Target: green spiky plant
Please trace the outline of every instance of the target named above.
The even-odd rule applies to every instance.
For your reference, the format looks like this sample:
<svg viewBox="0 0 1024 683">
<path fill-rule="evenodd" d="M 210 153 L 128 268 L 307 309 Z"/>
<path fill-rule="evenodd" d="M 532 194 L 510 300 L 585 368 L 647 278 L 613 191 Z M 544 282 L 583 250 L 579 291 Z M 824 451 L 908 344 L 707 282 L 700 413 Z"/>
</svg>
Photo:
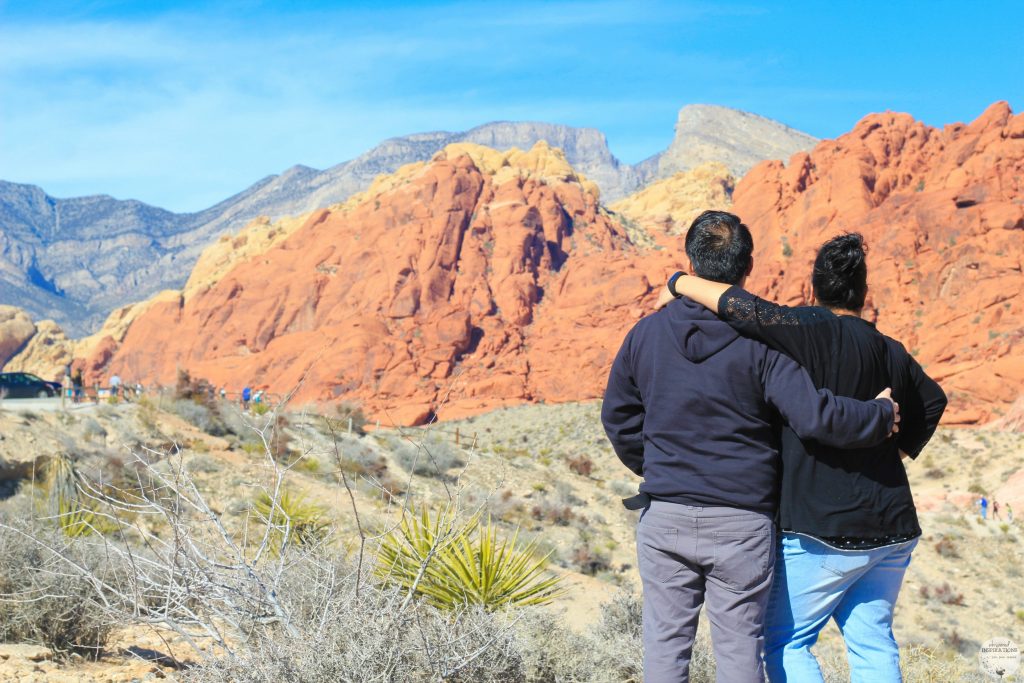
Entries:
<svg viewBox="0 0 1024 683">
<path fill-rule="evenodd" d="M 96 514 L 81 503 L 79 492 L 80 475 L 73 461 L 68 455 L 61 453 L 50 458 L 44 467 L 42 484 L 46 493 L 44 508 L 47 516 L 55 520 L 58 526 L 68 537 L 77 538 L 91 534 L 95 530 Z"/>
<path fill-rule="evenodd" d="M 562 595 L 561 578 L 545 573 L 550 553 L 538 557 L 536 540 L 521 546 L 518 542 L 518 529 L 508 538 L 502 538 L 488 516 L 484 523 L 478 515 L 461 524 L 447 508 L 432 517 L 425 506 L 419 513 L 409 511 L 397 529 L 383 538 L 375 571 L 384 583 L 399 586 L 440 609 L 455 609 L 471 605 L 479 605 L 490 611 L 507 607 L 545 604 Z"/>
<path fill-rule="evenodd" d="M 261 491 L 257 496 L 253 506 L 254 511 L 269 528 L 269 547 L 272 554 L 278 557 L 286 547 L 311 548 L 324 542 L 330 531 L 330 524 L 326 517 L 326 509 L 320 505 L 308 502 L 303 495 L 284 488 L 275 503 L 269 492 Z"/>
</svg>

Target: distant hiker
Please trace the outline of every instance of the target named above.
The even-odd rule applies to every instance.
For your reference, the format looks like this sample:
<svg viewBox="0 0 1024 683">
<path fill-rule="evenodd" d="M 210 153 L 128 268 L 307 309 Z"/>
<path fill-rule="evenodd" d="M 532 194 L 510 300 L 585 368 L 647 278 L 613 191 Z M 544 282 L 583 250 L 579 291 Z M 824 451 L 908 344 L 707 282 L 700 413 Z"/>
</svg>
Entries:
<svg viewBox="0 0 1024 683">
<path fill-rule="evenodd" d="M 226 387 L 222 386 L 219 391 L 219 395 L 221 400 L 225 400 L 226 396 Z"/>
<path fill-rule="evenodd" d="M 814 387 L 808 374 L 791 359 L 757 341 L 744 338 L 708 310 L 688 299 L 681 299 L 640 320 L 627 335 L 612 365 L 601 413 L 602 423 L 618 457 L 633 473 L 643 477 L 639 495 L 623 502 L 630 509 L 642 510 L 636 529 L 638 565 L 643 585 L 642 627 L 644 679 L 651 683 L 686 681 L 701 606 L 706 605 L 720 682 L 750 683 L 763 681 L 763 624 L 773 576 L 779 459 L 777 422 L 780 414 L 800 437 L 835 447 L 867 447 L 884 442 L 899 414 L 889 399 L 862 401 L 838 397 Z M 753 243 L 749 230 L 736 216 L 723 212 L 705 212 L 690 226 L 685 243 L 694 272 L 728 284 L 742 284 L 751 270 Z"/>
<path fill-rule="evenodd" d="M 84 380 L 81 368 L 77 368 L 72 378 L 73 394 L 73 403 L 79 403 L 82 397 Z"/>
<path fill-rule="evenodd" d="M 121 387 L 121 379 L 118 374 L 113 374 L 110 380 L 110 392 L 112 397 L 116 397 L 119 395 L 119 391 Z"/>
<path fill-rule="evenodd" d="M 992 505 L 992 512 L 993 512 L 992 516 L 993 520 L 1001 520 L 1000 511 L 1000 507 L 998 501 L 993 500 Z"/>
<path fill-rule="evenodd" d="M 243 410 L 248 411 L 249 407 L 249 403 L 252 396 L 252 392 L 251 387 L 247 386 L 242 389 L 241 398 L 242 406 Z"/>
<path fill-rule="evenodd" d="M 262 404 L 263 394 L 263 390 L 261 389 L 256 391 L 254 398 L 254 404 L 258 405 Z"/>
<path fill-rule="evenodd" d="M 879 333 L 873 324 L 861 318 L 867 292 L 867 265 L 862 236 L 846 233 L 823 243 L 816 256 L 811 281 L 815 306 L 790 307 L 762 299 L 738 287 L 675 274 L 658 301 L 693 300 L 711 309 L 735 330 L 793 358 L 809 371 L 815 387 L 830 389 L 835 395 L 867 399 L 882 387 L 891 386 L 893 398 L 908 409 L 901 422 L 899 434 L 876 447 L 844 451 L 804 439 L 785 426 L 781 434 L 781 486 L 778 523 L 782 536 L 776 557 L 775 576 L 765 623 L 765 667 L 772 682 L 822 682 L 822 673 L 812 650 L 822 628 L 833 619 L 844 635 L 852 681 L 900 681 L 899 650 L 892 631 L 893 609 L 921 530 L 902 457 L 916 458 L 933 434 L 948 402 L 944 393 L 900 343 Z M 645 429 L 636 436 L 646 441 L 656 437 Z M 689 409 L 676 400 L 676 410 Z"/>
<path fill-rule="evenodd" d="M 987 519 L 988 502 L 987 498 L 983 495 L 980 499 L 979 503 L 980 511 L 980 515 L 983 520 Z"/>
<path fill-rule="evenodd" d="M 1013 524 L 1013 511 L 1011 503 L 1006 503 L 1007 521 L 1009 524 Z"/>
</svg>

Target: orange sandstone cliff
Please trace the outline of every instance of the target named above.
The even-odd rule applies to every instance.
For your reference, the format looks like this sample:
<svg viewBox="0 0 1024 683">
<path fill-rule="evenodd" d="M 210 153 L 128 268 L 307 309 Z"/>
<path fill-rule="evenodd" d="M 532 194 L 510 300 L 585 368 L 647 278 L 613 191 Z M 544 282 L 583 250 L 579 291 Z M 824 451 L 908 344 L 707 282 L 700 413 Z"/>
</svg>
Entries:
<svg viewBox="0 0 1024 683">
<path fill-rule="evenodd" d="M 680 255 L 674 250 L 639 252 L 627 238 L 623 227 L 600 207 L 596 186 L 576 174 L 560 153 L 541 143 L 528 152 L 499 152 L 473 145 L 451 145 L 430 163 L 408 165 L 342 206 L 313 213 L 303 223 L 265 240 L 270 224 L 256 224 L 267 248 L 229 263 L 228 241 L 210 248 L 215 254 L 196 266 L 212 273 L 208 283 L 191 280 L 179 297 L 150 304 L 132 323 L 120 342 L 112 336 L 83 360 L 90 374 L 116 372 L 132 381 L 172 383 L 178 367 L 236 390 L 246 383 L 284 393 L 295 389 L 294 402 L 357 400 L 384 423 L 416 424 L 436 413 L 442 418 L 528 401 L 562 401 L 601 397 L 612 357 L 630 324 L 649 308 L 658 287 Z M 243 252 L 252 239 L 244 238 L 236 247 Z"/>
<path fill-rule="evenodd" d="M 866 116 L 849 134 L 819 143 L 810 153 L 796 153 L 785 166 L 779 162 L 763 162 L 751 170 L 735 187 L 733 209 L 753 229 L 755 241 L 755 265 L 750 287 L 757 292 L 791 304 L 806 302 L 810 293 L 810 270 L 817 245 L 842 231 L 862 232 L 869 246 L 869 296 L 867 316 L 876 318 L 878 329 L 903 342 L 951 396 L 945 424 L 978 424 L 1001 416 L 1024 391 L 1024 153 L 1024 115 L 1013 115 L 1007 103 L 992 104 L 974 123 L 931 128 L 905 114 L 885 113 Z"/>
<path fill-rule="evenodd" d="M 342 205 L 278 223 L 260 222 L 208 249 L 185 289 L 132 310 L 128 328 L 96 340 L 79 360 L 92 375 L 117 372 L 128 381 L 173 383 L 177 367 L 235 390 L 248 383 L 282 393 L 294 390 L 296 402 L 357 400 L 384 423 L 417 424 L 434 414 L 443 419 L 522 402 L 579 400 L 600 397 L 612 357 L 628 327 L 649 308 L 668 273 L 685 262 L 677 230 L 696 209 L 671 197 L 644 197 L 616 206 L 642 229 L 603 210 L 595 186 L 573 170 L 559 152 L 542 143 L 529 151 L 498 152 L 470 144 L 451 145 L 429 162 L 406 166 Z M 1022 268 L 1024 224 L 1024 118 L 998 102 L 972 124 L 933 129 L 902 114 L 868 115 L 851 132 L 783 162 L 765 162 L 752 169 L 732 190 L 732 208 L 752 227 L 756 245 L 752 290 L 794 305 L 808 300 L 810 263 L 817 245 L 842 231 L 861 231 L 869 242 L 869 311 L 882 331 L 904 342 L 952 397 L 947 424 L 974 424 L 1000 418 L 1024 391 Z M 646 233 L 655 236 L 639 247 L 629 237 Z"/>
</svg>

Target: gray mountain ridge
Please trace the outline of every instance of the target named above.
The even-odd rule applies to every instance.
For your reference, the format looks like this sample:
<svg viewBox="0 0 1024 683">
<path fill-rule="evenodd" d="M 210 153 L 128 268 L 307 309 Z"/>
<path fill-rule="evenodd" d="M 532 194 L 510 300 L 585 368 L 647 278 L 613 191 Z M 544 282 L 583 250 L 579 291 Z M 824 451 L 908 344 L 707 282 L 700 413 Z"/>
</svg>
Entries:
<svg viewBox="0 0 1024 683">
<path fill-rule="evenodd" d="M 562 150 L 571 164 L 600 187 L 603 201 L 609 203 L 654 182 L 709 160 L 723 161 L 738 178 L 761 159 L 787 159 L 794 152 L 812 147 L 818 140 L 758 115 L 711 105 L 688 105 L 680 111 L 673 142 L 667 150 L 635 165 L 622 163 L 611 153 L 604 134 L 596 129 L 537 122 L 491 122 L 464 132 L 434 131 L 387 139 L 358 157 L 323 170 L 298 165 L 262 179 L 242 191 L 203 211 L 178 214 L 134 200 L 120 200 L 104 195 L 60 199 L 49 196 L 40 187 L 0 181 L 0 303 L 24 307 L 34 319 L 53 318 L 74 337 L 94 331 L 114 308 L 147 298 L 163 289 L 182 287 L 203 249 L 224 233 L 237 231 L 257 216 L 277 217 L 299 214 L 337 203 L 368 187 L 374 178 L 408 163 L 428 160 L 448 143 L 471 142 L 503 150 L 513 147 L 528 149 L 541 139 Z"/>
</svg>

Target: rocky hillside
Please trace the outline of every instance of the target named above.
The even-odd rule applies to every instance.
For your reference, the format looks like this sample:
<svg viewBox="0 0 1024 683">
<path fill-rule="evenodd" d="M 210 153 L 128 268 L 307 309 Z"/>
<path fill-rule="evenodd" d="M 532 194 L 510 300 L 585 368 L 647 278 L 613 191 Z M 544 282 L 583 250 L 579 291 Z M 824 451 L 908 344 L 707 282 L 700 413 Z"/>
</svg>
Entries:
<svg viewBox="0 0 1024 683">
<path fill-rule="evenodd" d="M 667 150 L 656 157 L 655 179 L 667 178 L 681 171 L 687 171 L 709 162 L 719 162 L 725 165 L 736 178 L 741 177 L 762 160 L 787 159 L 794 153 L 811 149 L 819 140 L 767 118 L 750 113 L 714 105 L 687 105 L 680 110 L 675 128 L 675 137 Z M 643 163 L 645 169 L 655 162 L 653 158 Z"/>
<path fill-rule="evenodd" d="M 724 164 L 717 162 L 708 162 L 688 171 L 681 171 L 665 179 L 655 182 L 643 189 L 608 206 L 627 221 L 635 224 L 656 240 L 658 235 L 675 235 L 684 234 L 695 217 L 702 211 L 708 209 L 728 210 L 732 203 L 732 194 L 735 188 L 735 178 Z"/>
<path fill-rule="evenodd" d="M 116 371 L 126 378 L 172 383 L 178 366 L 231 388 L 250 382 L 286 391 L 296 386 L 298 401 L 358 400 L 383 421 L 414 425 L 437 413 L 448 418 L 500 405 L 601 396 L 605 370 L 629 323 L 644 312 L 671 262 L 669 250 L 639 256 L 621 224 L 599 206 L 597 187 L 574 171 L 561 152 L 539 142 L 530 152 L 500 152 L 467 143 L 447 146 L 432 162 L 406 166 L 341 207 L 314 212 L 299 226 L 257 224 L 235 239 L 240 243 L 269 238 L 269 249 L 232 263 L 233 249 L 210 250 L 208 279 L 190 281 L 186 293 L 152 305 L 132 322 L 120 344 L 113 336 L 85 359 L 88 373 Z"/>
<path fill-rule="evenodd" d="M 1005 101 L 991 105 L 974 123 L 931 128 L 905 114 L 886 113 L 867 116 L 847 135 L 820 143 L 812 152 L 795 154 L 787 164 L 765 161 L 740 180 L 733 195 L 734 209 L 754 231 L 756 250 L 752 288 L 784 302 L 801 303 L 809 297 L 809 274 L 817 245 L 845 230 L 862 232 L 869 246 L 869 313 L 882 331 L 902 341 L 944 386 L 952 401 L 944 423 L 976 424 L 1001 416 L 1024 391 L 1024 276 L 1022 272 L 1024 219 L 1024 114 L 1013 115 Z"/>
<path fill-rule="evenodd" d="M 367 188 L 378 175 L 392 173 L 402 165 L 430 159 L 439 149 L 457 142 L 475 143 L 501 150 L 513 148 L 529 149 L 541 139 L 562 150 L 571 164 L 600 187 L 602 201 L 614 201 L 663 176 L 688 167 L 695 158 L 723 160 L 734 174 L 744 172 L 753 160 L 784 157 L 804 143 L 806 137 L 770 120 L 719 107 L 684 107 L 671 149 L 634 167 L 622 163 L 611 154 L 603 134 L 597 130 L 534 122 L 495 122 L 463 132 L 431 132 L 390 139 L 354 159 L 322 171 L 299 165 L 263 180 L 216 205 L 198 213 L 177 214 L 135 201 L 123 201 L 104 196 L 58 199 L 33 186 L 0 182 L 0 282 L 4 286 L 0 303 L 25 308 L 35 319 L 52 318 L 76 336 L 93 331 L 112 309 L 183 284 L 202 250 L 226 232 L 235 232 L 259 215 L 273 218 L 304 213 L 338 203 Z M 685 148 L 692 144 L 695 152 L 688 157 Z"/>
</svg>

